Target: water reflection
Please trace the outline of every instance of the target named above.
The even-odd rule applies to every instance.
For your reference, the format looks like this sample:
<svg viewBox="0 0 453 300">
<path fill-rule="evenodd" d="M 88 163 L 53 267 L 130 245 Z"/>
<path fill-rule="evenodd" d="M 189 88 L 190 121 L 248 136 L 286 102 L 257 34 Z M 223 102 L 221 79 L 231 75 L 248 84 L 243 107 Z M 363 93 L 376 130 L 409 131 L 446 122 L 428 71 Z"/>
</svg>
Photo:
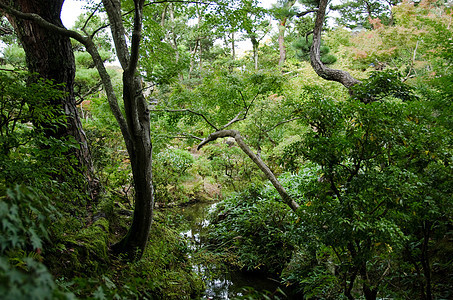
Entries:
<svg viewBox="0 0 453 300">
<path fill-rule="evenodd" d="M 239 272 L 226 269 L 224 266 L 218 266 L 214 264 L 206 263 L 202 263 L 193 266 L 194 271 L 198 273 L 203 279 L 206 285 L 206 291 L 201 299 L 223 300 L 232 299 L 247 295 L 251 292 L 256 293 L 268 291 L 274 291 L 279 287 L 278 283 L 265 277 L 261 277 L 256 274 Z M 209 224 L 207 217 L 209 213 L 215 209 L 217 203 L 197 203 L 180 209 L 174 212 L 180 215 L 179 223 L 181 230 L 180 234 L 189 240 L 189 246 L 194 250 L 199 250 L 204 246 L 203 241 L 203 233 Z"/>
</svg>

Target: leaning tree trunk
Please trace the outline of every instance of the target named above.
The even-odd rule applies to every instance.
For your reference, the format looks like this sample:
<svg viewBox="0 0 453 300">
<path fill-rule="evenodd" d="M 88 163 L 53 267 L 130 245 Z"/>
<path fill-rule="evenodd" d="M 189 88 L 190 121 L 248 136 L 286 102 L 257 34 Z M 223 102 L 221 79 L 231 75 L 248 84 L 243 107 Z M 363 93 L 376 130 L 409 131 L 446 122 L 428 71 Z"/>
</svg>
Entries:
<svg viewBox="0 0 453 300">
<path fill-rule="evenodd" d="M 47 136 L 51 136 L 59 139 L 68 136 L 73 136 L 80 146 L 74 153 L 78 160 L 78 165 L 75 167 L 82 172 L 87 180 L 92 198 L 94 197 L 98 187 L 98 182 L 94 177 L 93 166 L 85 134 L 83 130 L 77 110 L 74 94 L 75 61 L 71 44 L 69 37 L 56 34 L 45 29 L 37 24 L 33 21 L 18 18 L 11 14 L 5 13 L 13 26 L 24 49 L 26 54 L 26 61 L 28 69 L 31 73 L 35 73 L 43 78 L 51 80 L 55 83 L 64 85 L 62 89 L 66 92 L 64 97 L 52 100 L 51 105 L 60 109 L 62 114 L 66 115 L 66 122 L 65 126 L 46 128 L 46 124 L 40 124 L 44 129 Z M 4 4 L 26 13 L 33 13 L 38 15 L 50 23 L 63 28 L 60 16 L 63 0 L 0 0 Z"/>
<path fill-rule="evenodd" d="M 315 25 L 313 33 L 313 43 L 310 49 L 310 60 L 312 67 L 317 74 L 321 77 L 327 80 L 335 81 L 340 83 L 350 90 L 356 84 L 361 82 L 352 76 L 347 72 L 342 70 L 332 69 L 327 67 L 321 62 L 320 55 L 321 36 L 323 24 L 324 23 L 326 10 L 329 0 L 320 0 L 317 12 L 315 21 Z"/>
<path fill-rule="evenodd" d="M 252 160 L 260 169 L 264 173 L 267 178 L 272 184 L 281 197 L 283 202 L 286 204 L 295 212 L 300 208 L 299 204 L 293 200 L 281 183 L 280 183 L 275 175 L 269 168 L 261 159 L 261 158 L 252 151 L 244 142 L 242 137 L 238 131 L 234 130 L 229 130 L 225 129 L 223 130 L 217 130 L 216 132 L 212 133 L 206 138 L 197 146 L 197 150 L 199 150 L 207 144 L 219 138 L 230 137 L 234 138 L 238 145 L 244 153 L 248 155 Z"/>
</svg>

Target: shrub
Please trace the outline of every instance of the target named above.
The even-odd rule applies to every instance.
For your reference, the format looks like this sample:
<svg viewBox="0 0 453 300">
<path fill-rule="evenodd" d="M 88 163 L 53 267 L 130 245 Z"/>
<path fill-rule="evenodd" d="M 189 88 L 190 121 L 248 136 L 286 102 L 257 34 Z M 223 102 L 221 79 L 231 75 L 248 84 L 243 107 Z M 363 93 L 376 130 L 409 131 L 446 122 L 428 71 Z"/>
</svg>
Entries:
<svg viewBox="0 0 453 300">
<path fill-rule="evenodd" d="M 17 186 L 13 189 L 8 189 L 5 196 L 0 198 L 0 218 L 1 222 L 0 231 L 0 293 L 4 299 L 56 299 L 65 298 L 70 295 L 59 292 L 56 284 L 47 268 L 41 262 L 42 258 L 43 244 L 49 237 L 48 228 L 58 215 L 56 210 L 45 197 L 40 197 L 33 189 L 22 186 Z"/>
<path fill-rule="evenodd" d="M 193 156 L 187 151 L 172 148 L 163 151 L 154 156 L 153 177 L 155 188 L 156 201 L 166 203 L 172 202 L 175 200 L 185 199 L 182 188 L 179 184 L 189 175 L 188 171 L 194 162 Z"/>
<path fill-rule="evenodd" d="M 212 214 L 213 218 L 209 236 L 211 242 L 217 247 L 217 251 L 224 252 L 229 263 L 235 265 L 241 269 L 249 271 L 259 271 L 275 273 L 279 273 L 290 258 L 295 245 L 288 234 L 294 220 L 294 215 L 290 213 L 285 204 L 273 201 L 263 195 L 260 189 L 252 187 L 242 193 L 238 193 L 224 200 Z"/>
</svg>

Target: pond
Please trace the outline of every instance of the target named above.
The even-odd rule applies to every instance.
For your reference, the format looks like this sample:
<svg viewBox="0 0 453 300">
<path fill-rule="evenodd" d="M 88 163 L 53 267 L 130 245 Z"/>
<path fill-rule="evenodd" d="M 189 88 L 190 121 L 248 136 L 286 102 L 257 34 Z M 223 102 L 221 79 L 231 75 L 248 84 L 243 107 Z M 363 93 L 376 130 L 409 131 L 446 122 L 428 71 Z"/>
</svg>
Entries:
<svg viewBox="0 0 453 300">
<path fill-rule="evenodd" d="M 271 295 L 279 295 L 281 299 L 289 299 L 280 294 L 284 287 L 279 287 L 279 283 L 275 280 L 255 273 L 246 273 L 228 269 L 227 266 L 203 263 L 192 267 L 202 277 L 206 285 L 206 289 L 202 299 L 235 299 L 243 296 L 264 294 Z M 209 224 L 207 217 L 210 211 L 215 208 L 216 203 L 197 203 L 184 207 L 171 209 L 175 215 L 174 219 L 181 229 L 181 235 L 185 237 L 189 240 L 190 245 L 194 250 L 198 250 L 205 246 L 203 236 L 203 234 Z"/>
</svg>

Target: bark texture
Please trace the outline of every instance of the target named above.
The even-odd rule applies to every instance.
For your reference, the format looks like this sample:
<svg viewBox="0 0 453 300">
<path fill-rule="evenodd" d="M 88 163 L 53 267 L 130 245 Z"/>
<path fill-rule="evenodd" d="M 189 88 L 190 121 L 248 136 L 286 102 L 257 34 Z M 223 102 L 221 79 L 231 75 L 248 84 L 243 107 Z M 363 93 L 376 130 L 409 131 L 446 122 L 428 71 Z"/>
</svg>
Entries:
<svg viewBox="0 0 453 300">
<path fill-rule="evenodd" d="M 281 67 L 285 63 L 286 59 L 286 47 L 284 41 L 284 36 L 286 29 L 286 24 L 287 18 L 282 18 L 284 19 L 280 21 L 279 28 L 278 42 L 279 46 L 279 51 L 280 55 L 278 65 Z"/>
<path fill-rule="evenodd" d="M 321 77 L 327 80 L 339 82 L 349 89 L 360 82 L 346 71 L 328 68 L 321 61 L 320 56 L 321 36 L 323 24 L 325 17 L 326 8 L 329 1 L 327 0 L 320 0 L 318 8 L 315 21 L 315 25 L 313 35 L 313 43 L 310 49 L 310 58 L 311 64 L 316 73 Z"/>
<path fill-rule="evenodd" d="M 60 108 L 67 118 L 66 126 L 61 126 L 57 128 L 49 128 L 45 131 L 48 136 L 52 136 L 56 138 L 61 138 L 67 136 L 73 136 L 80 146 L 80 148 L 74 151 L 79 163 L 77 167 L 83 173 L 87 180 L 92 198 L 94 198 L 97 193 L 99 183 L 94 176 L 93 166 L 85 134 L 83 130 L 77 110 L 74 94 L 75 61 L 72 48 L 69 37 L 56 34 L 47 30 L 32 20 L 23 19 L 15 15 L 5 11 L 7 18 L 13 26 L 24 49 L 26 54 L 26 62 L 29 71 L 37 74 L 43 78 L 52 80 L 58 84 L 63 83 L 66 96 L 61 98 L 52 100 L 51 105 Z M 48 22 L 58 27 L 64 28 L 60 18 L 61 10 L 64 0 L 0 0 L 0 3 L 8 6 L 25 13 L 30 13 L 38 15 Z"/>
<path fill-rule="evenodd" d="M 198 145 L 197 149 L 200 150 L 202 147 L 210 142 L 220 138 L 230 137 L 234 138 L 241 150 L 249 156 L 252 160 L 263 172 L 269 180 L 270 180 L 274 187 L 282 198 L 283 202 L 289 206 L 294 212 L 299 208 L 299 204 L 296 203 L 287 192 L 267 165 L 262 161 L 260 157 L 253 152 L 245 143 L 242 137 L 238 131 L 234 130 L 225 130 L 227 129 L 217 131 L 211 134 Z"/>
<path fill-rule="evenodd" d="M 131 227 L 123 239 L 112 247 L 115 252 L 124 254 L 133 259 L 137 259 L 142 256 L 148 241 L 149 233 L 153 219 L 154 191 L 152 181 L 152 146 L 150 132 L 150 120 L 146 100 L 143 94 L 143 88 L 137 70 L 139 55 L 139 48 L 141 40 L 143 9 L 144 0 L 134 0 L 134 20 L 130 45 L 130 50 L 127 46 L 125 31 L 121 14 L 121 4 L 119 0 L 102 0 L 111 25 L 111 29 L 117 54 L 123 69 L 123 98 L 126 117 L 124 123 L 122 115 L 118 113 L 117 118 L 122 130 L 131 162 L 135 192 L 135 205 Z"/>
<path fill-rule="evenodd" d="M 286 15 L 279 20 L 279 32 L 278 36 L 279 52 L 280 56 L 278 66 L 282 67 L 286 60 L 286 47 L 284 39 L 287 24 L 288 18 Z M 283 3 L 283 6 L 289 10 L 293 7 L 296 1 L 294 0 L 290 0 Z"/>
<path fill-rule="evenodd" d="M 141 40 L 143 6 L 144 0 L 134 0 L 134 17 L 132 35 L 127 37 L 122 18 L 121 5 L 120 0 L 102 0 L 108 16 L 118 58 L 123 70 L 123 98 L 125 110 L 125 115 L 122 114 L 111 80 L 95 45 L 90 37 L 86 37 L 74 31 L 68 30 L 52 23 L 37 14 L 25 13 L 19 10 L 13 9 L 1 2 L 6 0 L 0 0 L 0 8 L 12 15 L 23 20 L 31 20 L 54 35 L 61 35 L 72 38 L 83 44 L 91 56 L 101 78 L 111 110 L 120 127 L 131 162 L 135 191 L 135 203 L 132 224 L 124 238 L 118 243 L 112 246 L 114 253 L 123 254 L 129 259 L 135 260 L 140 259 L 143 254 L 148 241 L 149 233 L 153 218 L 154 195 L 152 181 L 152 148 L 150 132 L 149 112 L 137 68 L 139 56 L 139 48 Z M 127 38 L 130 44 L 128 48 Z"/>
</svg>

